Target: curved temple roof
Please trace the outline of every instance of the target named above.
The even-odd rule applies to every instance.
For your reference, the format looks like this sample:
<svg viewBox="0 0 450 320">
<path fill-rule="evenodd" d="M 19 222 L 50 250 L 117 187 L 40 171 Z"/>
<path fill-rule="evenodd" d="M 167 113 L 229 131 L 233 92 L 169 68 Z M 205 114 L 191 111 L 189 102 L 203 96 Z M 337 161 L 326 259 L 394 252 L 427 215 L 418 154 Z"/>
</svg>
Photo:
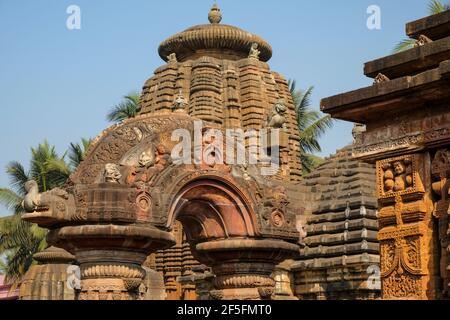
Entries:
<svg viewBox="0 0 450 320">
<path fill-rule="evenodd" d="M 226 54 L 228 58 L 240 59 L 248 57 L 251 46 L 256 43 L 260 52 L 260 60 L 266 62 L 272 57 L 272 48 L 265 40 L 258 36 L 233 26 L 221 24 L 222 16 L 219 8 L 215 4 L 210 11 L 208 16 L 210 24 L 194 26 L 180 33 L 174 35 L 170 37 L 162 43 L 159 48 L 159 54 L 164 61 L 168 61 L 168 55 L 175 53 L 179 61 L 187 60 L 198 53 L 205 55 L 217 56 Z"/>
</svg>

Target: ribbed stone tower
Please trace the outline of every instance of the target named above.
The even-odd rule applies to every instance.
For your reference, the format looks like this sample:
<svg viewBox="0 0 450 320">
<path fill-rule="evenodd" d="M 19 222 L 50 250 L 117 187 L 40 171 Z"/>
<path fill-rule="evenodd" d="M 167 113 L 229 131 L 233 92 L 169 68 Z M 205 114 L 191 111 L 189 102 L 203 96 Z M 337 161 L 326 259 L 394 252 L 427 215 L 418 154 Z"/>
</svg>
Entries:
<svg viewBox="0 0 450 320">
<path fill-rule="evenodd" d="M 325 162 L 305 178 L 302 184 L 309 189 L 311 209 L 306 212 L 308 218 L 305 230 L 307 235 L 303 240 L 304 245 L 300 252 L 300 256 L 289 266 L 295 275 L 295 294 L 302 299 L 372 299 L 380 296 L 379 272 L 379 244 L 377 238 L 378 229 L 377 212 L 377 200 L 375 196 L 376 177 L 374 166 L 357 160 L 352 157 L 352 152 L 355 146 L 351 144 L 325 160 Z"/>
<path fill-rule="evenodd" d="M 282 180 L 297 182 L 301 176 L 299 136 L 293 102 L 286 79 L 281 75 L 271 70 L 267 63 L 272 55 L 272 48 L 267 42 L 258 36 L 233 26 L 221 24 L 222 16 L 218 7 L 214 5 L 209 14 L 210 24 L 194 26 L 165 40 L 159 47 L 159 55 L 167 63 L 156 70 L 154 76 L 145 83 L 141 99 L 141 114 L 160 112 L 171 112 L 178 97 L 188 106 L 188 114 L 221 129 L 239 129 L 248 130 L 265 128 L 276 104 L 281 103 L 286 107 L 283 137 L 281 146 Z"/>
</svg>

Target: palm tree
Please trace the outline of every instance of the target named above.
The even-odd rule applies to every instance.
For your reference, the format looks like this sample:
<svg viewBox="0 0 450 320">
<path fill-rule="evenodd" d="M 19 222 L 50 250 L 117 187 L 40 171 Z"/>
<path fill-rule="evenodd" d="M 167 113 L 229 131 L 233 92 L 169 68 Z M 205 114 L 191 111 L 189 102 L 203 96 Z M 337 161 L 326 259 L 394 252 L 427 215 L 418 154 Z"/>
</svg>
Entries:
<svg viewBox="0 0 450 320">
<path fill-rule="evenodd" d="M 323 161 L 318 157 L 310 154 L 316 152 L 321 152 L 321 148 L 318 140 L 325 132 L 333 126 L 334 120 L 329 116 L 324 116 L 318 111 L 313 110 L 310 108 L 311 102 L 311 97 L 314 87 L 310 87 L 305 91 L 297 90 L 295 80 L 289 80 L 289 89 L 293 98 L 298 124 L 298 128 L 300 132 L 300 153 L 303 173 L 308 174 Z"/>
<path fill-rule="evenodd" d="M 107 120 L 114 123 L 118 123 L 123 121 L 127 119 L 135 117 L 140 109 L 139 103 L 140 97 L 136 91 L 124 96 L 124 100 L 117 105 L 115 105 L 107 115 Z"/>
<path fill-rule="evenodd" d="M 429 4 L 428 5 L 428 11 L 429 15 L 432 15 L 440 13 L 450 9 L 450 5 L 442 3 L 440 0 L 431 0 Z M 413 48 L 416 40 L 408 38 L 401 41 L 394 47 L 393 52 L 394 53 L 396 53 L 404 51 Z"/>
<path fill-rule="evenodd" d="M 20 215 L 23 211 L 21 204 L 26 193 L 25 188 L 25 183 L 30 180 L 35 180 L 38 184 L 40 192 L 44 192 L 57 187 L 61 186 L 65 183 L 71 172 L 70 168 L 62 157 L 57 154 L 55 147 L 51 146 L 46 141 L 35 148 L 31 149 L 30 171 L 26 171 L 23 165 L 16 161 L 11 162 L 7 167 L 6 171 L 10 178 L 11 189 L 5 188 L 0 188 L 0 202 L 15 214 L 0 221 L 0 254 L 6 255 L 6 263 L 2 263 L 2 270 L 6 275 L 9 281 L 15 282 L 24 274 L 33 263 L 32 255 L 46 248 L 46 244 L 45 237 L 47 232 L 36 225 L 22 221 Z"/>
<path fill-rule="evenodd" d="M 72 170 L 75 170 L 80 164 L 84 159 L 87 152 L 92 142 L 92 139 L 88 139 L 82 138 L 80 143 L 71 143 L 69 147 L 68 156 L 69 160 L 69 164 Z"/>
</svg>

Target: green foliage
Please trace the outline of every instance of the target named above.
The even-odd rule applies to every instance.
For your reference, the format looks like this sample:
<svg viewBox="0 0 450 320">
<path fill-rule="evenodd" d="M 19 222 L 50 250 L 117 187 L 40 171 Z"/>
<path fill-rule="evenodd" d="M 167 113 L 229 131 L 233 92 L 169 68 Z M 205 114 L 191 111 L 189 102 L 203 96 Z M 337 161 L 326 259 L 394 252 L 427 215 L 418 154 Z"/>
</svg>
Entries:
<svg viewBox="0 0 450 320">
<path fill-rule="evenodd" d="M 320 112 L 311 109 L 311 97 L 314 87 L 311 87 L 304 91 L 297 89 L 295 80 L 289 80 L 289 89 L 293 98 L 298 124 L 298 128 L 300 132 L 300 149 L 303 174 L 307 174 L 320 164 L 320 158 L 311 155 L 311 153 L 320 152 L 321 148 L 319 142 L 320 137 L 324 135 L 333 125 L 334 120 L 329 116 L 325 116 Z"/>
<path fill-rule="evenodd" d="M 140 110 L 139 102 L 140 98 L 139 93 L 134 92 L 124 97 L 122 102 L 112 108 L 110 112 L 107 115 L 107 120 L 114 123 L 118 123 L 130 118 L 134 118 Z"/>
<path fill-rule="evenodd" d="M 450 9 L 450 5 L 449 4 L 445 4 L 438 0 L 431 0 L 429 4 L 428 5 L 428 10 L 430 15 L 432 15 L 440 13 Z"/>
<path fill-rule="evenodd" d="M 0 271 L 7 276 L 7 281 L 13 283 L 20 280 L 20 279 L 34 262 L 33 257 L 34 254 L 45 249 L 47 245 L 45 239 L 46 234 L 47 232 L 35 225 L 22 221 L 19 214 L 0 220 L 0 252 L 6 255 L 6 263 L 2 263 Z"/>
<path fill-rule="evenodd" d="M 80 143 L 71 143 L 69 147 L 68 155 L 69 159 L 69 164 L 73 170 L 74 169 L 77 168 L 84 159 L 87 152 L 92 142 L 92 139 L 86 139 L 82 138 Z"/>
<path fill-rule="evenodd" d="M 23 198 L 26 194 L 25 183 L 30 180 L 35 180 L 38 184 L 40 192 L 45 192 L 54 188 L 63 186 L 72 172 L 83 158 L 91 140 L 82 139 L 81 145 L 71 144 L 69 152 L 70 166 L 65 159 L 65 155 L 59 156 L 54 146 L 50 146 L 48 142 L 44 141 L 35 148 L 31 148 L 31 157 L 28 172 L 20 162 L 13 161 L 5 168 L 10 180 L 10 188 L 0 188 L 0 203 L 13 212 L 13 216 L 0 219 L 0 255 L 4 255 L 7 261 L 0 263 L 0 271 L 6 275 L 8 281 L 13 283 L 19 280 L 33 263 L 33 255 L 47 247 L 45 239 L 47 231 L 33 224 L 28 223 L 21 220 Z"/>
<path fill-rule="evenodd" d="M 397 53 L 413 48 L 415 44 L 415 40 L 413 39 L 405 39 L 401 41 L 394 47 L 393 52 L 393 53 Z"/>
</svg>

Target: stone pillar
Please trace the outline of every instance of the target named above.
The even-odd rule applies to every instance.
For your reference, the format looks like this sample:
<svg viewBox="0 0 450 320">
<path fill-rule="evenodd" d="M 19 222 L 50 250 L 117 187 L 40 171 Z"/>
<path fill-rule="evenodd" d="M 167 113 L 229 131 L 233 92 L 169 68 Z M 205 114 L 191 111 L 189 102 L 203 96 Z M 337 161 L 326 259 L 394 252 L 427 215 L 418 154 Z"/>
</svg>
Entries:
<svg viewBox="0 0 450 320">
<path fill-rule="evenodd" d="M 209 293 L 212 300 L 269 300 L 273 298 L 275 287 L 275 282 L 272 276 L 276 265 L 298 252 L 298 246 L 285 242 L 276 240 L 228 239 L 230 240 L 214 241 L 198 244 L 195 251 L 199 261 L 211 266 L 212 271 L 215 276 L 213 283 L 214 290 Z"/>
<path fill-rule="evenodd" d="M 117 250 L 90 250 L 88 251 L 82 251 L 77 254 L 80 263 L 81 271 L 81 289 L 79 299 L 82 300 L 139 300 L 139 287 L 147 274 L 139 262 L 147 257 L 143 254 L 139 253 L 125 252 Z"/>
<path fill-rule="evenodd" d="M 436 297 L 437 276 L 435 271 L 439 259 L 435 254 L 436 247 L 433 237 L 433 228 L 431 191 L 426 187 L 431 184 L 430 177 L 430 159 L 427 153 L 408 155 L 377 161 L 377 183 L 379 207 L 379 218 L 380 230 L 378 236 L 381 247 L 381 265 L 382 299 L 432 299 Z"/>
<path fill-rule="evenodd" d="M 449 283 L 450 263 L 449 255 L 450 251 L 450 230 L 449 225 L 450 203 L 450 149 L 441 149 L 436 152 L 432 162 L 432 178 L 433 182 L 432 186 L 436 199 L 433 214 L 438 220 L 438 226 L 439 230 L 438 233 L 440 245 L 440 275 L 442 279 L 442 297 L 448 299 L 450 282 Z"/>
<path fill-rule="evenodd" d="M 76 258 L 80 265 L 81 273 L 81 288 L 79 296 L 79 300 L 136 300 L 140 299 L 139 289 L 146 275 L 145 270 L 141 267 L 150 254 L 158 249 L 173 245 L 175 241 L 170 233 L 159 230 L 155 228 L 136 225 L 121 226 L 117 225 L 83 225 L 51 230 L 48 237 L 49 243 L 55 243 L 74 253 Z"/>
<path fill-rule="evenodd" d="M 288 260 L 276 266 L 273 276 L 275 283 L 275 299 L 280 300 L 299 300 L 294 295 L 293 291 L 294 276 L 291 267 L 293 261 Z"/>
</svg>

